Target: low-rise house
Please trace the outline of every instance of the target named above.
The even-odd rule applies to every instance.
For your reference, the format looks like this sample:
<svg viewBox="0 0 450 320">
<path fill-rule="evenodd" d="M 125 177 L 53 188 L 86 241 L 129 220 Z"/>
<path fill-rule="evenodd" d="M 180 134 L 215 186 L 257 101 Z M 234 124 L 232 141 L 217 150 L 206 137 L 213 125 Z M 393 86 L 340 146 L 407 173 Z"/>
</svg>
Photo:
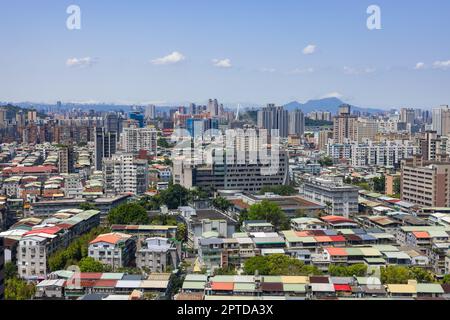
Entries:
<svg viewBox="0 0 450 320">
<path fill-rule="evenodd" d="M 147 238 L 144 245 L 139 248 L 136 252 L 136 266 L 141 269 L 148 270 L 153 273 L 156 272 L 165 272 L 169 269 L 173 270 L 177 268 L 179 263 L 181 260 L 181 244 L 175 240 L 170 240 L 166 238 L 155 237 L 151 238 Z"/>
<path fill-rule="evenodd" d="M 136 244 L 134 237 L 130 235 L 121 233 L 109 233 L 100 235 L 95 239 L 90 242 L 88 250 L 88 255 L 103 264 L 111 266 L 113 270 L 123 267 L 132 266 L 135 258 Z"/>
</svg>

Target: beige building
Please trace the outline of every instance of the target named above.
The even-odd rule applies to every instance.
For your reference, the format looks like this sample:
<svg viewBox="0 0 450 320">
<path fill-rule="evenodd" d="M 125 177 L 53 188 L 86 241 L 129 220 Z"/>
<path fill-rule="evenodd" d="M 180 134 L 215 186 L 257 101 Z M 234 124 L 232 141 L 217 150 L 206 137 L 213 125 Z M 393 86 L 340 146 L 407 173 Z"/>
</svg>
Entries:
<svg viewBox="0 0 450 320">
<path fill-rule="evenodd" d="M 419 157 L 415 157 L 413 158 L 402 161 L 401 180 L 401 199 L 409 202 L 428 207 L 450 207 L 450 162 L 440 162 L 426 161 Z"/>
<path fill-rule="evenodd" d="M 351 115 L 351 107 L 348 105 L 344 105 L 339 108 L 339 114 L 334 118 L 333 125 L 333 131 L 334 139 L 335 143 L 344 143 L 348 139 L 351 141 L 357 141 L 357 126 L 358 118 Z"/>
<path fill-rule="evenodd" d="M 375 120 L 369 119 L 360 118 L 356 124 L 356 130 L 357 140 L 358 142 L 362 142 L 367 139 L 373 141 L 378 132 L 378 124 Z"/>
</svg>

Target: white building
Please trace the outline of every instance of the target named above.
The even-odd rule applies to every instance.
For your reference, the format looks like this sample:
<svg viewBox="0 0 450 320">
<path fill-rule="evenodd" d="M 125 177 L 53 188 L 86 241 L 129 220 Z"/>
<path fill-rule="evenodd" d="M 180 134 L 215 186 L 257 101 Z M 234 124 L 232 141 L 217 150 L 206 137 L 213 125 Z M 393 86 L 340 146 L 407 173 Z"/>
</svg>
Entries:
<svg viewBox="0 0 450 320">
<path fill-rule="evenodd" d="M 100 235 L 89 244 L 88 255 L 103 264 L 111 266 L 113 270 L 123 267 L 130 266 L 130 263 L 134 260 L 136 247 L 135 239 L 130 235 L 122 233 L 109 233 Z"/>
<path fill-rule="evenodd" d="M 133 154 L 127 153 L 117 153 L 109 159 L 103 159 L 103 178 L 105 189 L 105 193 L 108 195 L 114 195 L 126 193 L 130 193 L 136 195 L 142 194 L 146 192 L 149 184 L 148 169 L 148 164 L 146 160 L 142 160 L 134 159 Z"/>
<path fill-rule="evenodd" d="M 153 128 L 137 128 L 134 127 L 130 128 L 124 128 L 121 137 L 121 145 L 123 150 L 128 153 L 137 153 L 141 150 L 145 150 L 152 155 L 157 155 L 157 131 Z"/>
<path fill-rule="evenodd" d="M 167 271 L 168 267 L 171 267 L 174 271 L 178 266 L 178 265 L 181 260 L 181 249 L 180 245 L 166 238 L 156 237 L 146 239 L 145 245 L 136 252 L 136 266 L 141 269 L 146 269 L 153 273 L 162 273 Z"/>
</svg>

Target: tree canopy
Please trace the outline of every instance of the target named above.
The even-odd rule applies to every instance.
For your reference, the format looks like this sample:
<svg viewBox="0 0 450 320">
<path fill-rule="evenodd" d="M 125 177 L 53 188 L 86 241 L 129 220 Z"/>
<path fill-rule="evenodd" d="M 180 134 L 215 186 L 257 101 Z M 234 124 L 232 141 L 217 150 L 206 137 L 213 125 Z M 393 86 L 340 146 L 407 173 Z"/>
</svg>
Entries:
<svg viewBox="0 0 450 320">
<path fill-rule="evenodd" d="M 330 266 L 329 264 L 328 272 L 330 276 L 345 277 L 349 277 L 356 276 L 360 277 L 368 275 L 367 274 L 367 265 L 363 264 L 354 264 L 349 266 L 332 264 Z"/>
<path fill-rule="evenodd" d="M 381 279 L 382 283 L 387 284 L 406 284 L 410 280 L 416 280 L 420 283 L 426 283 L 434 281 L 434 275 L 430 272 L 422 268 L 418 267 L 408 267 L 393 265 L 385 267 L 381 267 Z"/>
<path fill-rule="evenodd" d="M 264 200 L 260 203 L 258 203 L 251 206 L 248 211 L 247 218 L 249 220 L 265 220 L 273 224 L 276 229 L 284 228 L 285 229 L 289 228 L 289 222 L 286 215 L 276 203 L 271 202 L 267 200 Z"/>
<path fill-rule="evenodd" d="M 105 272 L 107 268 L 100 262 L 91 257 L 86 257 L 82 259 L 81 259 L 78 265 L 80 269 L 81 272 L 97 272 L 97 273 L 101 272 Z"/>
<path fill-rule="evenodd" d="M 217 197 L 212 200 L 212 205 L 219 210 L 223 211 L 227 211 L 230 207 L 231 209 L 232 204 L 230 201 L 223 197 Z"/>
<path fill-rule="evenodd" d="M 111 210 L 108 215 L 108 222 L 111 224 L 139 225 L 149 224 L 150 222 L 147 212 L 144 207 L 143 207 L 137 203 L 125 203 Z"/>
<path fill-rule="evenodd" d="M 244 271 L 246 274 L 253 275 L 257 270 L 260 275 L 318 275 L 322 273 L 317 267 L 305 265 L 302 261 L 290 257 L 283 254 L 272 254 L 274 255 L 262 256 L 258 256 L 252 257 L 246 260 L 244 264 Z"/>
</svg>

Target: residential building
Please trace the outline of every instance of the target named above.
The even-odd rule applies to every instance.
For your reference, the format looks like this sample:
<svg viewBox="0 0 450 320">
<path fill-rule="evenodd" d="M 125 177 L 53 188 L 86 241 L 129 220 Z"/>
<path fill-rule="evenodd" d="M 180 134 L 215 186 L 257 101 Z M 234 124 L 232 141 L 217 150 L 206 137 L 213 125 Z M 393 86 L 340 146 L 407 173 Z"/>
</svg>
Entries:
<svg viewBox="0 0 450 320">
<path fill-rule="evenodd" d="M 145 244 L 140 247 L 136 252 L 136 266 L 141 269 L 149 271 L 153 273 L 159 273 L 166 272 L 169 270 L 176 270 L 181 260 L 181 243 L 173 239 L 169 239 L 160 237 L 153 237 L 145 239 Z"/>
<path fill-rule="evenodd" d="M 73 147 L 71 146 L 64 146 L 58 150 L 58 165 L 59 173 L 63 173 L 67 174 L 75 172 L 74 171 L 74 154 Z"/>
<path fill-rule="evenodd" d="M 127 153 L 117 153 L 110 158 L 103 160 L 103 178 L 105 191 L 106 195 L 117 195 L 127 193 L 138 195 L 145 193 L 147 190 L 149 185 L 148 168 L 148 163 L 146 160 L 134 159 L 133 154 Z"/>
<path fill-rule="evenodd" d="M 99 235 L 98 237 L 90 242 L 88 250 L 88 256 L 106 265 L 109 265 L 114 270 L 119 268 L 132 266 L 134 263 L 136 248 L 136 242 L 132 235 L 117 232 L 115 233 L 111 233 Z"/>
<path fill-rule="evenodd" d="M 298 135 L 300 136 L 304 134 L 305 128 L 305 120 L 304 113 L 300 110 L 298 109 L 293 111 L 289 112 L 289 128 L 288 126 L 289 131 L 289 135 Z"/>
<path fill-rule="evenodd" d="M 450 207 L 450 162 L 441 162 L 425 161 L 418 157 L 402 160 L 401 179 L 401 199 L 409 202 L 427 207 Z"/>
<path fill-rule="evenodd" d="M 347 140 L 353 141 L 357 141 L 357 127 L 358 117 L 351 115 L 351 107 L 348 105 L 342 105 L 339 109 L 339 114 L 334 118 L 333 123 L 333 137 L 335 143 L 343 143 Z"/>
<path fill-rule="evenodd" d="M 157 156 L 157 131 L 152 128 L 140 128 L 132 127 L 130 128 L 124 128 L 121 135 L 121 144 L 122 148 L 125 152 L 130 153 L 137 154 L 139 151 L 144 150 L 150 155 Z"/>
<path fill-rule="evenodd" d="M 268 104 L 267 106 L 258 111 L 257 118 L 257 122 L 258 128 L 265 129 L 270 133 L 272 129 L 278 130 L 280 137 L 287 137 L 289 132 L 289 112 L 282 107 L 277 107 L 273 104 Z M 296 117 L 301 117 L 298 113 Z M 297 118 L 295 122 L 301 119 Z"/>
<path fill-rule="evenodd" d="M 305 199 L 313 201 L 325 206 L 325 210 L 330 214 L 335 215 L 340 215 L 346 217 L 358 213 L 358 188 L 350 185 L 345 185 L 341 177 L 326 176 L 324 177 L 311 177 L 306 179 L 300 187 L 300 193 Z"/>
<path fill-rule="evenodd" d="M 0 239 L 0 300 L 4 300 L 5 281 L 5 264 L 4 245 L 4 240 L 1 236 Z"/>
</svg>

